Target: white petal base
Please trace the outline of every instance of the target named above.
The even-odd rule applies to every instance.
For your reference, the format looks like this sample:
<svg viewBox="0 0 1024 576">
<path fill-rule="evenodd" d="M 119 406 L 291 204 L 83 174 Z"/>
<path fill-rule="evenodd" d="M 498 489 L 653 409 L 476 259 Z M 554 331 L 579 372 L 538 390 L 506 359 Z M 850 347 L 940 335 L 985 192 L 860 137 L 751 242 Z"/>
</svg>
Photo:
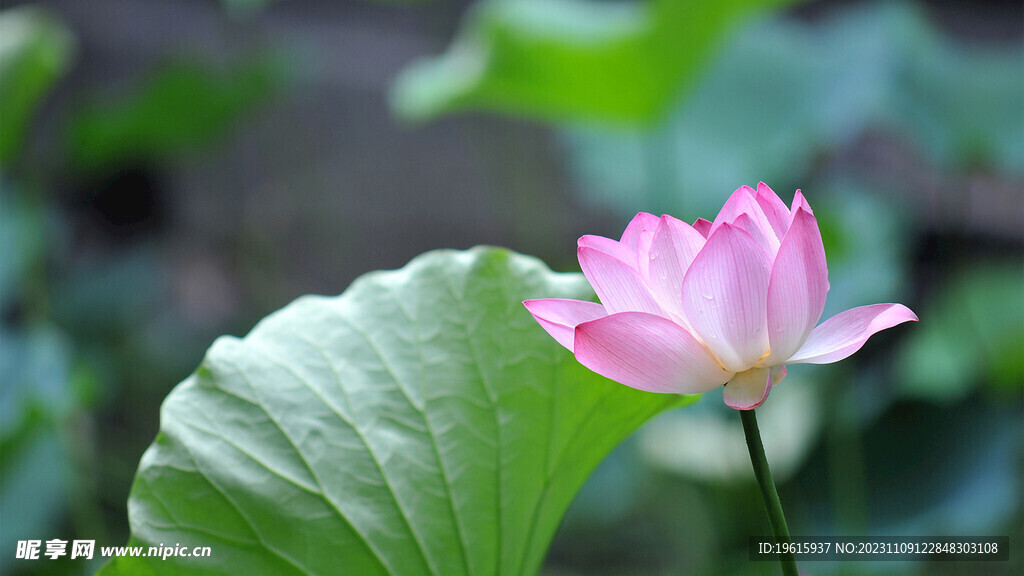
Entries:
<svg viewBox="0 0 1024 576">
<path fill-rule="evenodd" d="M 734 375 L 732 379 L 725 385 L 723 396 L 725 403 L 732 408 L 739 410 L 751 410 L 761 405 L 767 398 L 773 383 L 772 372 L 770 368 L 754 368 Z"/>
</svg>

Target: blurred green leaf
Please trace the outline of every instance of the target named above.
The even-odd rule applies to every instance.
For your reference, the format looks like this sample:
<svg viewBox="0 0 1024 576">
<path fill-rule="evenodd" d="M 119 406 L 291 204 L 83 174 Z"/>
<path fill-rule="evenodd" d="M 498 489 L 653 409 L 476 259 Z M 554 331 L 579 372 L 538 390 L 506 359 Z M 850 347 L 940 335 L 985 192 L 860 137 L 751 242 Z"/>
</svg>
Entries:
<svg viewBox="0 0 1024 576">
<path fill-rule="evenodd" d="M 52 423 L 66 417 L 77 403 L 70 384 L 70 345 L 62 332 L 47 323 L 16 331 L 5 329 L 0 334 L 0 378 L 5 384 L 0 390 L 0 434 L 5 440 L 18 435 L 17 430 L 25 425 L 26 421 Z"/>
<path fill-rule="evenodd" d="M 0 418 L 0 515 L 4 523 L 0 545 L 7 551 L 13 550 L 18 539 L 33 538 L 57 528 L 61 512 L 66 502 L 73 465 L 60 436 L 61 426 L 82 400 L 74 391 L 70 370 L 71 354 L 69 343 L 63 334 L 53 326 L 42 324 L 16 331 L 5 328 L 0 332 Z M 0 572 L 6 573 L 13 568 L 13 553 L 1 554 Z"/>
<path fill-rule="evenodd" d="M 25 569 L 24 561 L 15 559 L 13 552 L 16 548 L 18 540 L 61 537 L 61 515 L 68 503 L 69 486 L 73 477 L 73 467 L 67 451 L 55 429 L 47 427 L 38 427 L 17 446 L 4 447 L 5 453 L 0 463 L 0 476 L 2 487 L 0 491 L 0 511 L 3 515 L 4 525 L 0 542 L 6 552 L 0 556 L 0 570 L 5 574 L 13 573 L 18 568 Z"/>
<path fill-rule="evenodd" d="M 0 124 L 0 165 L 6 165 L 21 151 L 26 133 L 36 109 L 50 88 L 68 69 L 74 52 L 74 40 L 69 30 L 57 19 L 45 10 L 30 5 L 0 11 L 0 102 L 3 108 L 3 120 Z"/>
<path fill-rule="evenodd" d="M 0 305 L 7 306 L 14 300 L 33 266 L 37 266 L 42 261 L 45 242 L 46 218 L 41 209 L 26 202 L 9 181 L 0 176 L 0 244 L 3 248 L 0 252 Z"/>
<path fill-rule="evenodd" d="M 650 416 L 688 399 L 638 392 L 590 373 L 537 326 L 519 301 L 534 297 L 592 298 L 593 294 L 581 274 L 554 274 L 538 261 L 500 249 L 480 248 L 465 252 L 439 251 L 420 256 L 402 270 L 365 275 L 339 297 L 305 297 L 265 319 L 245 339 L 218 339 L 197 371 L 170 394 L 163 405 L 159 436 L 142 459 L 129 503 L 133 545 L 147 546 L 165 542 L 213 546 L 213 558 L 181 559 L 118 558 L 100 574 L 396 574 L 536 574 L 564 511 L 587 476 L 606 454 Z"/>
<path fill-rule="evenodd" d="M 961 271 L 943 288 L 941 293 L 921 315 L 921 329 L 913 332 L 902 349 L 899 364 L 902 392 L 911 396 L 934 401 L 950 401 L 959 399 L 980 384 L 1020 393 L 1024 379 L 1024 301 L 1021 297 L 1021 287 L 1024 283 L 1024 270 L 1019 263 L 976 265 Z"/>
<path fill-rule="evenodd" d="M 982 162 L 1019 171 L 1024 163 L 1024 103 L 1022 50 L 1007 49 L 986 54 L 967 53 L 941 37 L 919 8 L 906 4 L 878 3 L 839 11 L 833 16 L 813 24 L 781 19 L 762 20 L 732 36 L 706 75 L 663 126 L 654 131 L 577 128 L 564 131 L 572 169 L 589 199 L 631 216 L 640 210 L 697 216 L 716 213 L 725 197 L 741 183 L 767 182 L 780 191 L 807 184 L 806 176 L 817 160 L 874 127 L 885 128 L 920 145 L 942 166 Z"/>
<path fill-rule="evenodd" d="M 392 92 L 392 105 L 398 115 L 417 122 L 462 109 L 485 109 L 554 121 L 597 119 L 616 123 L 645 124 L 660 118 L 679 93 L 692 83 L 725 32 L 741 18 L 766 7 L 786 4 L 793 0 L 727 0 L 716 2 L 653 0 L 646 2 L 597 2 L 589 0 L 485 0 L 474 6 L 446 54 L 412 64 L 398 76 Z"/>
<path fill-rule="evenodd" d="M 903 60 L 891 104 L 884 109 L 884 121 L 891 129 L 910 136 L 916 145 L 938 164 L 968 170 L 982 168 L 1019 174 L 1024 172 L 1024 83 L 1024 46 L 1019 41 L 1002 47 L 968 47 L 959 45 L 947 39 L 922 17 L 901 26 Z"/>
<path fill-rule="evenodd" d="M 71 121 L 69 136 L 72 158 L 77 166 L 87 169 L 96 168 L 115 161 L 145 161 L 163 158 L 206 143 L 226 130 L 243 114 L 251 109 L 268 95 L 276 79 L 274 65 L 268 58 L 255 58 L 221 70 L 196 62 L 179 61 L 171 63 L 156 70 L 125 95 L 111 99 L 94 97 L 94 102 L 79 109 Z"/>
<path fill-rule="evenodd" d="M 595 201 L 619 207 L 623 213 L 634 213 L 640 209 L 677 214 L 712 216 L 738 183 L 767 182 L 781 192 L 807 170 L 822 144 L 834 145 L 855 136 L 886 98 L 887 84 L 878 80 L 885 72 L 887 56 L 893 52 L 893 39 L 887 36 L 886 14 L 876 10 L 849 15 L 815 29 L 797 22 L 778 19 L 762 21 L 733 35 L 702 81 L 661 129 L 655 132 L 576 129 L 565 132 L 580 187 Z"/>
</svg>

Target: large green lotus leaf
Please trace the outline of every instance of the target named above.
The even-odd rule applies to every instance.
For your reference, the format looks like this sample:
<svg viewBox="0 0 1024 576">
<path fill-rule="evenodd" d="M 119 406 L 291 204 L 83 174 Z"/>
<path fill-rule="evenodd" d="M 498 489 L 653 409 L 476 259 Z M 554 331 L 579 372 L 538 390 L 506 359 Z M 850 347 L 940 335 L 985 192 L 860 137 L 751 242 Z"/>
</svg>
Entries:
<svg viewBox="0 0 1024 576">
<path fill-rule="evenodd" d="M 47 12 L 36 7 L 25 6 L 0 12 L 0 99 L 3 109 L 3 120 L 0 124 L 0 162 L 7 165 L 22 148 L 22 143 L 35 110 L 54 82 L 62 76 L 70 64 L 74 50 L 74 40 L 65 25 Z"/>
<path fill-rule="evenodd" d="M 101 576 L 126 574 L 449 575 L 535 574 L 569 502 L 592 470 L 612 448 L 654 414 L 689 399 L 638 392 L 590 373 L 536 325 L 519 301 L 534 297 L 590 298 L 593 294 L 581 274 L 554 274 L 538 261 L 500 249 L 479 248 L 464 252 L 438 251 L 419 256 L 402 270 L 365 275 L 339 297 L 305 297 L 265 319 L 244 339 L 225 337 L 217 340 L 196 372 L 170 393 L 162 408 L 160 433 L 142 458 L 129 501 L 132 545 L 211 546 L 212 558 L 118 558 L 102 568 Z"/>
<path fill-rule="evenodd" d="M 646 124 L 659 118 L 696 76 L 723 34 L 740 18 L 767 6 L 786 4 L 793 0 L 724 0 L 717 2 L 654 0 L 647 2 L 598 2 L 591 0 L 483 0 L 472 10 L 446 54 L 414 63 L 398 77 L 392 95 L 393 108 L 403 118 L 422 121 L 460 109 L 484 109 L 555 121 L 594 119 L 615 123 Z"/>
</svg>

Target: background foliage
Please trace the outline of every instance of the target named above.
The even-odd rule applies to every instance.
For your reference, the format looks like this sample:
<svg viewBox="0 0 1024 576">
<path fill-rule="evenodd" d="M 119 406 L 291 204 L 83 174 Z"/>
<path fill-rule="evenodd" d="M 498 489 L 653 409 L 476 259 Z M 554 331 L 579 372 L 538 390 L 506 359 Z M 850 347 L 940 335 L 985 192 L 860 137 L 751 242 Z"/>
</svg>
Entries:
<svg viewBox="0 0 1024 576">
<path fill-rule="evenodd" d="M 787 198 L 797 186 L 807 194 L 822 224 L 832 283 L 827 312 L 878 301 L 904 301 L 923 321 L 874 338 L 861 354 L 836 366 L 795 369 L 761 414 L 762 431 L 795 534 L 1008 534 L 1016 550 L 1023 549 L 1024 265 L 1024 17 L 1018 2 L 924 2 L 700 3 L 700 11 L 666 10 L 683 3 L 520 0 L 481 3 L 229 2 L 46 1 L 5 4 L 0 22 L 0 573 L 93 574 L 99 563 L 13 559 L 17 539 L 96 539 L 98 547 L 128 541 L 126 499 L 142 453 L 157 434 L 160 402 L 197 365 L 217 335 L 248 333 L 256 321 L 305 293 L 338 294 L 363 272 L 400 267 L 424 250 L 493 244 L 540 257 L 558 270 L 575 271 L 575 239 L 586 232 L 615 236 L 636 211 L 670 212 L 686 220 L 712 215 L 735 187 L 764 180 Z M 746 561 L 747 536 L 767 534 L 735 417 L 711 394 L 698 404 L 661 416 L 611 454 L 580 492 L 554 540 L 541 574 L 760 574 L 775 567 Z M 978 566 L 919 563 L 883 566 L 889 574 L 971 574 Z M 815 574 L 871 574 L 878 566 L 814 564 Z M 986 573 L 1020 574 L 1020 554 L 1009 563 L 984 567 Z"/>
</svg>

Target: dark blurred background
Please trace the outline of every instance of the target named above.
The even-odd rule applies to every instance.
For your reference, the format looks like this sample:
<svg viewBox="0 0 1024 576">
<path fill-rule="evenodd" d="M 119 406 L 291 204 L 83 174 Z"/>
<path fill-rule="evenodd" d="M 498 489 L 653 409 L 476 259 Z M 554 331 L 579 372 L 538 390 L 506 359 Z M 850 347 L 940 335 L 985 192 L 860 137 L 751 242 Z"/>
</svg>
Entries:
<svg viewBox="0 0 1024 576">
<path fill-rule="evenodd" d="M 857 356 L 832 367 L 796 367 L 761 411 L 762 431 L 794 535 L 1009 535 L 1010 563 L 812 564 L 814 574 L 1021 574 L 1024 535 L 1024 6 L 1019 2 L 808 2 L 751 10 L 735 1 L 679 11 L 669 1 L 634 2 L 526 0 L 383 2 L 288 0 L 59 0 L 3 3 L 0 26 L 0 572 L 6 574 L 92 574 L 96 563 L 15 560 L 16 540 L 93 539 L 102 547 L 127 540 L 126 500 L 139 457 L 157 432 L 160 401 L 195 367 L 216 335 L 246 333 L 257 320 L 306 293 L 338 294 L 362 272 L 397 267 L 429 249 L 500 245 L 540 257 L 557 270 L 575 270 L 575 238 L 586 233 L 616 236 L 638 210 L 709 219 L 737 186 L 766 181 L 787 201 L 802 187 L 823 226 L 832 287 L 825 316 L 858 305 L 898 300 L 916 310 L 922 321 L 879 334 Z M 747 561 L 746 537 L 769 535 L 735 415 L 712 399 L 657 419 L 613 454 L 582 491 L 553 545 L 544 574 L 763 574 L 778 567 Z"/>
</svg>

